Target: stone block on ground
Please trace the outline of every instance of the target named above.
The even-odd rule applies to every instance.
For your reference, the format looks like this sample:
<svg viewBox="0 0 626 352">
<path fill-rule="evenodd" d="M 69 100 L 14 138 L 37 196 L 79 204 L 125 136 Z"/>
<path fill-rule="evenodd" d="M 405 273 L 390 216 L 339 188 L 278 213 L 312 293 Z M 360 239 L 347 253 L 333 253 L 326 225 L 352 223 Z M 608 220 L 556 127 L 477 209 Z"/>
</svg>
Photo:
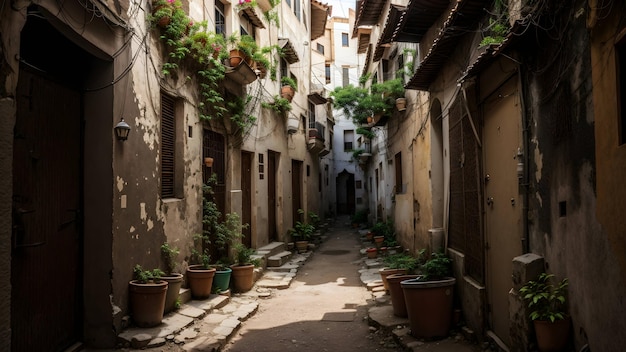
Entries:
<svg viewBox="0 0 626 352">
<path fill-rule="evenodd" d="M 284 251 L 279 253 L 278 253 L 267 258 L 267 267 L 279 267 L 288 262 L 292 255 L 292 253 L 288 251 Z"/>
</svg>

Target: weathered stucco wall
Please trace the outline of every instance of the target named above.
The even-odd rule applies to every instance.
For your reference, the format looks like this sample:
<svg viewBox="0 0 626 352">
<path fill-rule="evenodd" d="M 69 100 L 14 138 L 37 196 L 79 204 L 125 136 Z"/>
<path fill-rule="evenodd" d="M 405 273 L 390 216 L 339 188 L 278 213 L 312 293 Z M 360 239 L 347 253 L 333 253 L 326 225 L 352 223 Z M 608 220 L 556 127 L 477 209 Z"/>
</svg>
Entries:
<svg viewBox="0 0 626 352">
<path fill-rule="evenodd" d="M 552 16 L 560 30 L 556 35 L 529 38 L 525 45 L 525 75 L 529 84 L 526 97 L 530 111 L 532 137 L 531 144 L 531 179 L 530 250 L 545 257 L 546 269 L 558 278 L 569 277 L 569 311 L 572 316 L 574 337 L 577 349 L 588 342 L 592 350 L 609 351 L 626 344 L 626 321 L 622 317 L 626 309 L 624 271 L 623 210 L 625 189 L 623 182 L 624 158 L 615 153 L 616 109 L 615 94 L 614 61 L 609 58 L 615 50 L 611 43 L 619 30 L 614 26 L 623 15 L 623 9 L 614 9 L 613 21 L 607 21 L 607 29 L 598 29 L 597 46 L 590 50 L 590 39 L 585 16 L 568 16 L 577 6 L 563 4 L 553 13 L 563 13 L 562 17 Z M 603 73 L 597 77 L 595 69 Z M 595 62 L 590 59 L 593 52 Z M 585 5 L 582 0 L 577 5 Z"/>
</svg>

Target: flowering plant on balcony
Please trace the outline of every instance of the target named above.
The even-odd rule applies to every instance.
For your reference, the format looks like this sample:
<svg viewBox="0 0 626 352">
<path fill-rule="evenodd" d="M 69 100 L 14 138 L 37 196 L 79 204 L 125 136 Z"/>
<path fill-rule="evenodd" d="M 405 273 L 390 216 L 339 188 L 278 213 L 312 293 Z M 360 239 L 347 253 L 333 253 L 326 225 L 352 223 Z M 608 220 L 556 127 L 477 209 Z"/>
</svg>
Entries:
<svg viewBox="0 0 626 352">
<path fill-rule="evenodd" d="M 246 8 L 256 8 L 258 5 L 256 0 L 238 0 L 238 4 L 236 6 L 237 10 L 240 11 Z"/>
</svg>

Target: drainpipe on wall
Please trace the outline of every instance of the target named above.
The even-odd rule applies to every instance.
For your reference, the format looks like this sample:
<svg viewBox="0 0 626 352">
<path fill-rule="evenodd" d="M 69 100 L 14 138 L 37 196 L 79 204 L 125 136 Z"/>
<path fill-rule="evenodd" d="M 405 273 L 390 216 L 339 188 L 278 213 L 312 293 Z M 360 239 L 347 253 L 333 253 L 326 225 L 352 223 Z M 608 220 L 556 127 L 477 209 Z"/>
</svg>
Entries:
<svg viewBox="0 0 626 352">
<path fill-rule="evenodd" d="M 522 247 L 523 253 L 529 253 L 529 228 L 528 224 L 529 204 L 529 187 L 530 167 L 529 163 L 530 159 L 529 155 L 528 128 L 528 121 L 526 109 L 524 86 L 522 82 L 521 63 L 518 62 L 517 72 L 518 74 L 518 87 L 520 99 L 521 118 L 522 128 L 522 142 L 523 164 L 522 177 L 519 181 L 519 186 L 522 191 L 523 205 L 522 218 L 522 231 L 523 235 L 522 242 Z"/>
</svg>

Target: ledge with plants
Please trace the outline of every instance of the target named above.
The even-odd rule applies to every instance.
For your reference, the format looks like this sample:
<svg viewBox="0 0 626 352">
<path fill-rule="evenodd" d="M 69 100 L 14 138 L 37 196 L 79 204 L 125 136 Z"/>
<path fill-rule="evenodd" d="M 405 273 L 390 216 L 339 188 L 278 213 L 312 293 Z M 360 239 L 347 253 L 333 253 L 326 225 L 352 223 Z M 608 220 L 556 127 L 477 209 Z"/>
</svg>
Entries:
<svg viewBox="0 0 626 352">
<path fill-rule="evenodd" d="M 184 78 L 197 84 L 198 100 L 197 106 L 200 118 L 206 122 L 216 118 L 221 119 L 226 117 L 239 119 L 238 125 L 244 124 L 244 130 L 254 124 L 255 118 L 243 118 L 231 115 L 220 84 L 226 75 L 226 66 L 222 63 L 230 57 L 226 47 L 231 46 L 249 48 L 254 46 L 247 38 L 234 36 L 227 41 L 222 35 L 207 30 L 207 21 L 195 22 L 185 13 L 180 0 L 156 0 L 152 4 L 153 12 L 147 17 L 152 27 L 160 32 L 159 39 L 163 42 L 165 50 L 165 59 L 160 72 L 165 76 L 181 77 L 185 71 L 191 73 Z M 263 60 L 260 56 L 256 56 L 259 61 Z"/>
</svg>

